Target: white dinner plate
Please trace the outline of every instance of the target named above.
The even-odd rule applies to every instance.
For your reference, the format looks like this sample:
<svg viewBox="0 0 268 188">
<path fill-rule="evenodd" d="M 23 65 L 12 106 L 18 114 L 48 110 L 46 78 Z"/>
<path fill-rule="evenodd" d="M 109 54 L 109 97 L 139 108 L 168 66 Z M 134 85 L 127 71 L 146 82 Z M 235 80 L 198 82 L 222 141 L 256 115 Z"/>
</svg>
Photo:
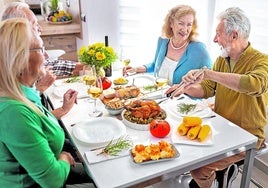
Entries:
<svg viewBox="0 0 268 188">
<path fill-rule="evenodd" d="M 76 90 L 78 92 L 78 96 L 77 97 L 79 98 L 88 96 L 87 91 L 87 86 L 85 84 L 81 83 L 65 83 L 63 84 L 58 86 L 53 89 L 53 95 L 56 97 L 61 99 L 67 90 L 72 89 Z"/>
<path fill-rule="evenodd" d="M 135 79 L 134 84 L 136 86 L 142 88 L 142 87 L 155 84 L 155 77 L 153 75 L 143 74 L 138 74 L 133 76 L 131 76 Z"/>
<path fill-rule="evenodd" d="M 197 116 L 202 118 L 206 117 L 210 115 L 212 111 L 207 105 L 201 103 L 201 102 L 189 99 L 179 100 L 173 99 L 175 100 L 168 100 L 166 104 L 165 102 L 165 105 L 170 113 L 174 116 L 176 117 L 193 116 Z M 181 113 L 179 109 L 178 105 L 182 103 L 189 104 L 195 104 L 197 105 L 195 109 L 186 114 L 185 113 Z"/>
<path fill-rule="evenodd" d="M 123 123 L 115 118 L 109 117 L 100 117 L 90 120 L 81 122 L 76 124 L 73 128 L 72 132 L 75 138 L 80 141 L 87 144 L 96 145 L 102 145 L 106 144 L 112 140 L 115 140 L 125 135 L 126 135 L 126 128 Z"/>
</svg>

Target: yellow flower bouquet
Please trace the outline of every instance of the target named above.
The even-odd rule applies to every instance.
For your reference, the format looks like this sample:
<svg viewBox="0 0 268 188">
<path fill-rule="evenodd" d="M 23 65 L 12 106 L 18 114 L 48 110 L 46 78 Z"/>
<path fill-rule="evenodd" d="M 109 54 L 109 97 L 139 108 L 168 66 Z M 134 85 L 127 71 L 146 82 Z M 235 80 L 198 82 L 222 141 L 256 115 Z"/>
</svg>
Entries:
<svg viewBox="0 0 268 188">
<path fill-rule="evenodd" d="M 81 63 L 92 66 L 93 64 L 97 69 L 100 68 L 105 68 L 109 66 L 117 59 L 117 55 L 113 48 L 109 46 L 105 46 L 105 45 L 106 44 L 98 42 L 100 43 L 95 43 L 91 45 L 86 46 L 82 46 L 78 52 L 78 57 Z"/>
</svg>

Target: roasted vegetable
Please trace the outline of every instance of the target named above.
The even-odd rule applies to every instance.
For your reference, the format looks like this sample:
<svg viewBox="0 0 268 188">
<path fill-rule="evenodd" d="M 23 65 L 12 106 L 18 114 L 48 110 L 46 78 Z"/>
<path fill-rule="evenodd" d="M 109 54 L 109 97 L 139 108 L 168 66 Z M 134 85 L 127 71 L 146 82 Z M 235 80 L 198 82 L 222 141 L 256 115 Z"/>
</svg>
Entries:
<svg viewBox="0 0 268 188">
<path fill-rule="evenodd" d="M 186 127 L 191 127 L 199 125 L 201 125 L 202 121 L 202 119 L 200 117 L 196 116 L 187 116 L 183 117 L 183 123 L 184 123 Z"/>
<path fill-rule="evenodd" d="M 198 135 L 201 128 L 201 125 L 196 125 L 198 126 L 191 127 L 187 134 L 187 139 L 188 137 L 191 141 L 192 140 L 196 139 Z"/>
<path fill-rule="evenodd" d="M 205 140 L 207 138 L 211 131 L 211 129 L 209 125 L 203 125 L 199 133 L 197 138 L 199 142 L 201 142 Z"/>
<path fill-rule="evenodd" d="M 186 127 L 184 123 L 182 123 L 178 126 L 177 130 L 178 134 L 182 136 L 186 135 L 188 131 L 190 128 L 191 127 Z"/>
</svg>

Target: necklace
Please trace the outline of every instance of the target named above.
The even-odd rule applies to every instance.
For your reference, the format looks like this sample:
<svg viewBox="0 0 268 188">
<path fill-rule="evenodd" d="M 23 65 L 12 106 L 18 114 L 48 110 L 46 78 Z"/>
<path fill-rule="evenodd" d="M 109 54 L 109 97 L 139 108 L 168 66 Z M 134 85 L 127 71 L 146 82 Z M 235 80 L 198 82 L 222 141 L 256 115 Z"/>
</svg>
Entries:
<svg viewBox="0 0 268 188">
<path fill-rule="evenodd" d="M 182 46 L 178 47 L 175 47 L 173 44 L 172 37 L 170 40 L 170 44 L 173 49 L 175 50 L 179 50 L 186 46 L 188 43 L 188 39 Z"/>
</svg>

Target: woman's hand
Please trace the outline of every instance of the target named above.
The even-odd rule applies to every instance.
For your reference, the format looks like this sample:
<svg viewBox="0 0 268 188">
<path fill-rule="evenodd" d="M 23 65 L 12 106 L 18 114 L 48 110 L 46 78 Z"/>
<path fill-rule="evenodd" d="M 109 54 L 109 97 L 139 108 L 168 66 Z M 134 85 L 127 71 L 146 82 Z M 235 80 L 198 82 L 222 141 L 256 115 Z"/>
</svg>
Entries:
<svg viewBox="0 0 268 188">
<path fill-rule="evenodd" d="M 75 161 L 73 157 L 70 153 L 63 151 L 62 151 L 59 157 L 59 160 L 61 160 L 65 161 L 71 165 L 72 166 L 76 165 L 75 164 Z"/>
<path fill-rule="evenodd" d="M 130 66 L 127 66 L 123 68 L 123 76 L 125 76 L 129 74 L 129 73 L 133 74 L 137 72 L 137 69 Z"/>
<path fill-rule="evenodd" d="M 53 115 L 58 119 L 62 118 L 61 117 L 69 112 L 75 103 L 77 103 L 77 98 L 78 92 L 74 90 L 70 89 L 64 94 L 63 99 L 63 104 L 61 108 L 58 108 L 52 111 Z"/>
<path fill-rule="evenodd" d="M 63 104 L 62 108 L 66 111 L 67 114 L 69 112 L 75 103 L 77 103 L 77 98 L 78 92 L 74 90 L 70 89 L 64 94 L 63 99 Z"/>
</svg>

